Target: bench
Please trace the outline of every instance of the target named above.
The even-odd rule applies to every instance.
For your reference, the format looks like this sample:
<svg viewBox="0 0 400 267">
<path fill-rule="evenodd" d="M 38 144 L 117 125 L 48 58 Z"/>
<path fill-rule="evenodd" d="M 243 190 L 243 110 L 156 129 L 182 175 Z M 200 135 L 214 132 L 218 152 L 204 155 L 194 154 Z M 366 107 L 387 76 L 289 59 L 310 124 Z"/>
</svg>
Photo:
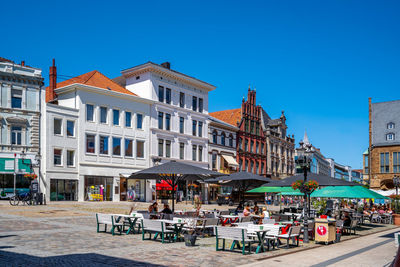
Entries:
<svg viewBox="0 0 400 267">
<path fill-rule="evenodd" d="M 166 229 L 165 225 L 163 222 L 155 220 L 143 219 L 142 220 L 142 240 L 145 240 L 145 233 L 149 233 L 149 238 L 151 241 L 151 234 L 153 233 L 155 234 L 154 239 L 155 241 L 158 235 L 162 236 L 161 237 L 162 243 L 164 243 L 166 237 L 170 241 L 168 242 L 172 242 L 172 238 L 174 237 L 174 231 L 172 230 Z"/>
<path fill-rule="evenodd" d="M 301 226 L 291 226 L 288 232 L 289 233 L 277 235 L 277 238 L 280 239 L 285 239 L 287 240 L 287 244 L 286 248 L 289 248 L 290 245 L 289 240 L 292 239 L 293 244 L 294 242 L 294 240 L 297 239 L 297 243 L 296 246 L 299 246 L 299 237 L 301 233 Z"/>
<path fill-rule="evenodd" d="M 239 249 L 241 248 L 240 246 L 240 242 L 242 242 L 242 253 L 244 256 L 246 252 L 245 246 L 246 248 L 246 244 L 248 244 L 248 251 L 250 255 L 251 253 L 251 244 L 255 241 L 250 237 L 248 236 L 247 229 L 238 228 L 232 227 L 216 227 L 216 251 L 225 250 L 225 241 L 226 239 L 233 240 L 230 250 L 232 251 L 235 247 L 235 246 Z M 219 239 L 222 239 L 223 241 L 222 249 L 219 248 Z"/>
<path fill-rule="evenodd" d="M 121 236 L 123 228 L 123 223 L 116 222 L 114 216 L 110 214 L 102 214 L 96 213 L 97 229 L 98 234 L 100 231 L 100 225 L 103 224 L 105 229 L 104 232 L 107 232 L 107 225 L 111 225 L 111 232 L 113 236 L 115 233 L 115 228 L 117 228 Z"/>
</svg>

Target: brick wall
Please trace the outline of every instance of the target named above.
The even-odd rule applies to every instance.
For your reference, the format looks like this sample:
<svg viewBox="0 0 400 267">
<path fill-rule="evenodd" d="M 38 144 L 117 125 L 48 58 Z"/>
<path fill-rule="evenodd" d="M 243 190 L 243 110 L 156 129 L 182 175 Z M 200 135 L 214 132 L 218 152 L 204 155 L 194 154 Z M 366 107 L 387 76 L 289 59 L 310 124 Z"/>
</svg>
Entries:
<svg viewBox="0 0 400 267">
<path fill-rule="evenodd" d="M 400 173 L 393 173 L 393 152 L 400 152 L 400 146 L 386 146 L 384 147 L 375 147 L 372 149 L 370 161 L 371 167 L 371 188 L 375 189 L 384 188 L 384 187 L 389 188 L 393 188 L 392 180 L 395 175 L 400 175 Z M 384 153 L 389 151 L 389 173 L 380 173 L 380 153 Z"/>
</svg>

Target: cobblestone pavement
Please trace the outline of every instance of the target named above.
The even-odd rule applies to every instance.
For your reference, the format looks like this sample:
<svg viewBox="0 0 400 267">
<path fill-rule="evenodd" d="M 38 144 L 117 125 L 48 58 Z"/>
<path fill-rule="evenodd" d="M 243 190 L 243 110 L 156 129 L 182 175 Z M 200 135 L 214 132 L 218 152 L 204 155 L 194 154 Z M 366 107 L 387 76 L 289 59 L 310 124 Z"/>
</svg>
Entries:
<svg viewBox="0 0 400 267">
<path fill-rule="evenodd" d="M 127 213 L 131 204 L 127 203 L 77 203 L 71 204 L 65 203 L 28 207 L 11 207 L 5 202 L 0 202 L 0 266 L 137 266 L 234 266 L 257 262 L 268 257 L 320 246 L 312 243 L 306 245 L 301 243 L 301 247 L 288 249 L 281 248 L 263 253 L 244 256 L 240 253 L 225 251 L 215 251 L 215 237 L 201 238 L 196 247 L 186 247 L 183 242 L 162 244 L 156 241 L 141 240 L 141 235 L 112 235 L 108 233 L 96 233 L 95 212 L 107 210 L 116 213 Z M 363 236 L 374 232 L 393 228 L 393 226 L 364 226 L 358 233 Z M 210 206 L 204 208 L 214 208 Z"/>
</svg>

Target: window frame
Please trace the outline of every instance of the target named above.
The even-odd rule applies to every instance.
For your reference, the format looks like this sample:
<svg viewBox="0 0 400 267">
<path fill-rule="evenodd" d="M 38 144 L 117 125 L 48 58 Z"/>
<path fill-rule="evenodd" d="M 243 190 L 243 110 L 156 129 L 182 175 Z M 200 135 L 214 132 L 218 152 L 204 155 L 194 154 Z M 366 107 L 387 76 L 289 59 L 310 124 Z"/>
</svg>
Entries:
<svg viewBox="0 0 400 267">
<path fill-rule="evenodd" d="M 179 105 L 182 109 L 183 108 L 185 107 L 185 94 L 184 92 L 180 92 Z"/>
<path fill-rule="evenodd" d="M 103 124 L 108 124 L 108 112 L 109 108 L 106 106 L 100 106 L 99 111 L 100 109 L 100 123 Z M 104 110 L 105 108 L 105 122 L 102 121 L 102 110 Z"/>
<path fill-rule="evenodd" d="M 13 146 L 17 146 L 24 145 L 24 140 L 23 135 L 24 131 L 24 127 L 15 125 L 11 125 L 10 130 L 10 144 Z M 13 136 L 15 133 L 15 138 L 16 142 L 14 145 L 13 140 Z M 18 144 L 18 137 L 19 135 L 20 144 Z M 14 129 L 16 128 L 21 128 L 19 129 Z"/>
<path fill-rule="evenodd" d="M 63 125 L 63 119 L 61 118 L 53 117 L 53 135 L 58 136 L 63 136 L 63 129 L 62 131 Z M 60 121 L 59 132 L 61 133 L 57 133 L 55 132 L 56 130 L 56 125 L 55 121 L 57 121 L 55 120 Z"/>
<path fill-rule="evenodd" d="M 165 103 L 167 104 L 171 104 L 172 100 L 172 90 L 170 88 L 166 88 L 165 93 Z"/>
<path fill-rule="evenodd" d="M 136 140 L 136 148 L 135 146 L 136 158 L 139 159 L 144 159 L 146 155 L 145 154 L 145 141 L 143 140 Z M 142 156 L 138 156 L 138 151 L 139 145 L 138 145 L 139 143 L 143 145 L 141 146 L 143 151 L 142 152 L 143 155 Z"/>
<path fill-rule="evenodd" d="M 165 140 L 165 157 L 167 158 L 171 158 L 171 148 L 172 144 L 171 140 Z"/>
<path fill-rule="evenodd" d="M 197 145 L 192 144 L 192 161 L 197 161 Z"/>
<path fill-rule="evenodd" d="M 136 129 L 141 130 L 143 130 L 143 122 L 144 118 L 143 114 L 139 113 L 136 113 Z M 139 117 L 141 118 L 140 121 L 141 119 L 140 127 L 138 127 L 139 125 Z"/>
<path fill-rule="evenodd" d="M 109 144 L 109 136 L 104 135 L 100 135 L 99 138 L 99 155 L 105 156 L 105 155 L 109 156 L 110 155 L 109 150 L 110 152 L 109 146 L 110 142 Z M 103 140 L 107 140 L 107 148 L 106 146 L 107 150 L 107 153 L 102 153 L 101 147 L 102 139 L 102 138 L 106 138 Z M 103 151 L 105 146 L 103 144 Z"/>
<path fill-rule="evenodd" d="M 203 136 L 202 132 L 203 134 L 203 123 L 202 121 L 198 121 L 198 127 L 197 134 L 200 138 L 201 137 Z"/>
<path fill-rule="evenodd" d="M 133 151 L 134 147 L 133 146 L 133 142 L 134 140 L 130 138 L 124 138 L 124 157 L 129 158 L 133 158 Z M 129 145 L 129 144 L 127 145 L 127 141 L 130 141 L 131 147 L 131 155 L 127 155 L 127 148 Z"/>
<path fill-rule="evenodd" d="M 185 122 L 185 118 L 183 117 L 179 117 L 179 132 L 182 134 L 184 134 L 185 127 L 184 126 Z"/>
<path fill-rule="evenodd" d="M 395 134 L 393 133 L 387 133 L 386 136 L 386 141 L 394 141 L 395 139 Z M 391 138 L 388 137 L 391 136 Z"/>
<path fill-rule="evenodd" d="M 165 100 L 164 93 L 164 86 L 159 85 L 158 88 L 158 101 L 164 103 L 164 98 Z"/>
<path fill-rule="evenodd" d="M 391 129 L 390 130 L 395 128 L 395 124 L 396 123 L 391 122 L 387 123 L 387 129 Z"/>
<path fill-rule="evenodd" d="M 85 106 L 86 106 L 85 110 L 86 114 L 86 121 L 89 122 L 95 122 L 95 105 L 90 103 L 86 103 Z M 90 121 L 88 118 L 88 114 L 89 116 L 88 109 L 90 105 L 92 108 L 92 117 L 91 115 L 92 119 Z"/>
<path fill-rule="evenodd" d="M 86 133 L 85 136 L 85 144 L 86 142 L 85 147 L 85 153 L 88 154 L 96 154 L 96 134 L 94 134 Z M 91 136 L 94 138 L 93 143 L 93 152 L 88 152 L 89 145 L 88 141 L 88 137 Z"/>
<path fill-rule="evenodd" d="M 133 128 L 132 123 L 132 112 L 130 111 L 126 111 L 124 112 L 125 114 L 125 127 L 128 128 Z M 127 117 L 128 113 L 130 117 L 128 121 L 128 118 Z M 129 122 L 129 125 L 127 125 L 127 122 Z"/>
<path fill-rule="evenodd" d="M 171 131 L 171 114 L 167 113 L 165 113 L 165 130 L 167 131 Z"/>
<path fill-rule="evenodd" d="M 120 109 L 114 108 L 112 110 L 112 126 L 121 126 L 121 113 Z M 115 124 L 115 116 L 116 112 L 115 114 L 116 110 L 118 113 L 118 124 Z"/>
<path fill-rule="evenodd" d="M 204 107 L 204 102 L 203 98 L 198 98 L 198 112 L 203 113 Z"/>
<path fill-rule="evenodd" d="M 67 148 L 67 164 L 66 162 L 67 166 L 68 167 L 75 167 L 75 150 L 68 150 Z M 72 152 L 72 164 L 69 164 L 69 153 Z"/>
<path fill-rule="evenodd" d="M 24 93 L 22 89 L 19 89 L 11 88 L 11 108 L 14 109 L 23 109 L 23 93 Z M 12 100 L 17 99 L 18 99 L 20 106 L 21 107 L 17 107 L 13 105 L 14 101 Z M 14 95 L 13 91 L 17 91 L 21 92 L 21 93 L 20 97 L 14 97 Z"/>
<path fill-rule="evenodd" d="M 199 145 L 197 151 L 198 149 L 198 159 L 196 159 L 200 162 L 204 161 L 203 160 L 203 146 Z"/>
<path fill-rule="evenodd" d="M 160 157 L 164 157 L 164 139 L 159 138 L 158 141 L 158 156 Z"/>
<path fill-rule="evenodd" d="M 159 111 L 158 114 L 158 129 L 163 130 L 164 126 L 164 112 Z"/>
<path fill-rule="evenodd" d="M 75 124 L 76 126 L 75 120 L 68 120 L 67 118 L 66 127 L 66 136 L 70 138 L 76 137 L 75 136 L 75 131 L 76 133 L 75 128 Z M 69 135 L 68 132 L 68 123 L 73 123 L 73 129 L 72 127 L 73 133 L 73 135 Z"/>
<path fill-rule="evenodd" d="M 122 143 L 121 141 L 122 139 L 121 137 L 117 137 L 113 136 L 112 139 L 112 156 L 115 157 L 121 157 L 122 155 L 122 151 L 121 147 Z M 119 154 L 115 154 L 114 150 L 117 148 L 114 146 L 114 142 L 115 140 L 119 140 Z"/>
<path fill-rule="evenodd" d="M 184 160 L 185 154 L 185 144 L 184 142 L 180 142 L 179 145 L 179 156 L 181 160 Z"/>
<path fill-rule="evenodd" d="M 192 110 L 196 112 L 197 112 L 198 107 L 196 106 L 198 106 L 197 103 L 197 97 L 196 96 L 192 96 Z"/>
<path fill-rule="evenodd" d="M 192 135 L 195 136 L 196 136 L 197 132 L 197 120 L 192 120 Z"/>
<path fill-rule="evenodd" d="M 53 166 L 58 167 L 62 167 L 63 165 L 63 149 L 61 148 L 54 147 L 53 150 Z M 55 162 L 55 158 L 56 154 L 55 152 L 56 150 L 60 151 L 60 164 L 56 164 Z"/>
</svg>

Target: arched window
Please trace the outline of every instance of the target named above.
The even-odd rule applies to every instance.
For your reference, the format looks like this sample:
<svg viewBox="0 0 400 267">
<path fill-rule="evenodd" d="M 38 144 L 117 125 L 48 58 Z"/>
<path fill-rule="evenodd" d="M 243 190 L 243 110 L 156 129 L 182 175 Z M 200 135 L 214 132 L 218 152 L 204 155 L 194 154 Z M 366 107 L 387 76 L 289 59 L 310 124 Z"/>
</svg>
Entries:
<svg viewBox="0 0 400 267">
<path fill-rule="evenodd" d="M 216 144 L 217 144 L 217 133 L 215 130 L 213 133 L 213 143 Z"/>
<path fill-rule="evenodd" d="M 232 147 L 233 147 L 233 136 L 234 135 L 230 134 L 229 139 L 229 146 Z"/>
<path fill-rule="evenodd" d="M 225 146 L 225 134 L 224 131 L 221 135 L 221 145 Z"/>
<path fill-rule="evenodd" d="M 387 129 L 394 129 L 395 128 L 395 124 L 392 122 L 391 122 L 387 124 Z"/>
<path fill-rule="evenodd" d="M 395 134 L 393 133 L 390 133 L 386 134 L 386 139 L 387 141 L 391 141 L 395 140 Z"/>
</svg>

